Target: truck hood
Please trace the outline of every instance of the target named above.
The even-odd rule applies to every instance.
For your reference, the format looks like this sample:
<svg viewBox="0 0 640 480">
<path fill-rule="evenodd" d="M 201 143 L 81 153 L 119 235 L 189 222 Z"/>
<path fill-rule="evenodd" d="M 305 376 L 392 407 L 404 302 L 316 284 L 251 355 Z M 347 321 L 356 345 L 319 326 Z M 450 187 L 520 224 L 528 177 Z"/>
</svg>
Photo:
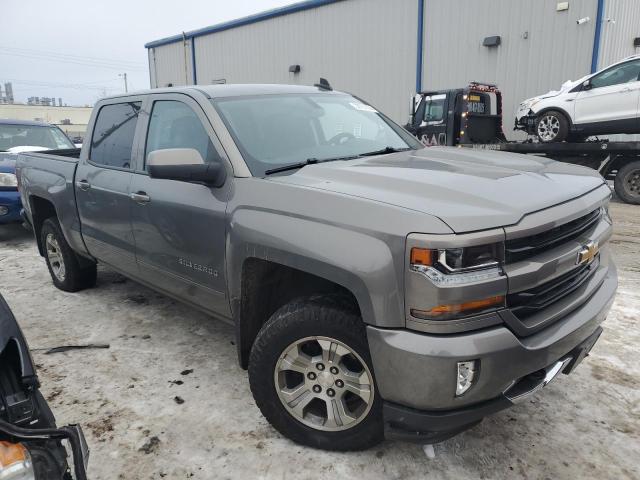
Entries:
<svg viewBox="0 0 640 480">
<path fill-rule="evenodd" d="M 486 150 L 446 147 L 432 147 L 418 150 L 347 161 L 335 161 L 307 166 L 290 175 L 270 177 L 270 181 L 283 182 L 371 200 L 417 211 L 437 217 L 457 233 L 474 231 L 516 224 L 525 215 L 578 197 L 602 185 L 605 181 L 596 171 L 539 157 Z"/>
</svg>

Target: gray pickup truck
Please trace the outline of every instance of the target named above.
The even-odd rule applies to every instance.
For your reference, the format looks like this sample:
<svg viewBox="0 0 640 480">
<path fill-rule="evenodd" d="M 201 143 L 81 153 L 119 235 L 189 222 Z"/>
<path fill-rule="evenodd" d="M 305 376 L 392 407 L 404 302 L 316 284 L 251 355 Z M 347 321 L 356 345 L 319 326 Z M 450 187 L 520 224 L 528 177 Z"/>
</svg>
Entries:
<svg viewBox="0 0 640 480">
<path fill-rule="evenodd" d="M 153 90 L 105 99 L 96 104 L 82 151 L 21 154 L 17 162 L 20 194 L 39 247 L 57 287 L 72 292 L 95 285 L 97 262 L 234 325 L 240 366 L 248 369 L 251 389 L 258 407 L 275 428 L 298 443 L 326 449 L 345 450 L 368 448 L 386 437 L 431 443 L 453 436 L 538 391 L 560 373 L 570 373 L 597 341 L 617 288 L 617 276 L 607 243 L 613 230 L 607 207 L 612 193 L 600 175 L 590 169 L 518 154 L 439 147 L 425 148 L 403 129 L 362 100 L 321 83 L 315 87 L 275 85 L 215 85 Z"/>
</svg>

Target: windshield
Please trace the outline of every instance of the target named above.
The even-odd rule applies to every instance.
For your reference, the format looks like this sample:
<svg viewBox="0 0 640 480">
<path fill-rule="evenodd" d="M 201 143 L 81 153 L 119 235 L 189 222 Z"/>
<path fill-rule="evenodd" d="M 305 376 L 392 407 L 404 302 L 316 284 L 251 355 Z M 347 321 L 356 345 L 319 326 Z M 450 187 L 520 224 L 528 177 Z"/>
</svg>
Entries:
<svg viewBox="0 0 640 480">
<path fill-rule="evenodd" d="M 76 147 L 59 128 L 52 126 L 22 125 L 0 124 L 0 151 L 9 151 L 13 148 L 18 147 L 39 147 L 49 149 L 71 149 Z"/>
<path fill-rule="evenodd" d="M 316 94 L 297 94 L 250 96 L 216 99 L 214 104 L 234 139 L 254 176 L 264 176 L 266 171 L 311 159 L 320 161 L 335 158 L 352 157 L 384 149 L 403 150 L 422 146 L 413 137 L 370 106 L 352 96 L 344 94 L 320 93 Z"/>
</svg>

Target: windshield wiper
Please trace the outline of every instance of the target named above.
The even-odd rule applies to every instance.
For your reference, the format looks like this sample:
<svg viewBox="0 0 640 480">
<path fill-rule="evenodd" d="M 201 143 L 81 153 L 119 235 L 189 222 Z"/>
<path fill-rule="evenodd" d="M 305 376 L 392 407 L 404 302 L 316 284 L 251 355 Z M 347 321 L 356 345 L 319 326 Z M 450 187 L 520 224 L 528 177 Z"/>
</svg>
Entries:
<svg viewBox="0 0 640 480">
<path fill-rule="evenodd" d="M 388 146 L 383 149 L 378 150 L 361 154 L 337 157 L 333 157 L 324 159 L 310 158 L 303 162 L 300 162 L 271 169 L 265 171 L 265 175 L 287 171 L 301 168 L 305 166 L 314 164 L 340 160 L 353 160 L 362 157 L 380 155 L 411 150 L 411 147 L 403 148 L 396 148 Z"/>
<path fill-rule="evenodd" d="M 335 157 L 323 159 L 310 158 L 303 162 L 300 162 L 271 169 L 265 171 L 265 175 L 269 175 L 275 173 L 301 168 L 308 165 L 340 160 L 346 160 L 355 159 L 359 157 L 356 155 L 350 155 L 352 156 Z"/>
<path fill-rule="evenodd" d="M 361 157 L 380 155 L 407 151 L 412 149 L 410 147 L 404 148 L 396 148 L 388 146 L 384 148 L 376 151 L 368 152 L 359 155 L 357 156 Z"/>
</svg>

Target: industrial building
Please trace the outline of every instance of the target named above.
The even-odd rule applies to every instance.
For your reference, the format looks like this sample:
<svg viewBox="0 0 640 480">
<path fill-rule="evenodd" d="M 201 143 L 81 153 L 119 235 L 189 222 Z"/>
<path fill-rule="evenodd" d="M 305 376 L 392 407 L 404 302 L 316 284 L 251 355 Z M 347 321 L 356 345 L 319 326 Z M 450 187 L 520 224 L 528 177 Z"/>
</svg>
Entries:
<svg viewBox="0 0 640 480">
<path fill-rule="evenodd" d="M 279 83 L 314 84 L 323 76 L 337 89 L 351 92 L 370 102 L 398 122 L 405 123 L 409 112 L 409 98 L 418 90 L 451 88 L 462 86 L 473 80 L 495 83 L 503 90 L 506 134 L 512 139 L 511 116 L 520 100 L 560 87 L 566 80 L 575 79 L 640 51 L 640 6 L 637 0 L 478 0 L 471 2 L 467 0 L 311 0 L 147 43 L 151 86 L 223 83 Z"/>
</svg>

